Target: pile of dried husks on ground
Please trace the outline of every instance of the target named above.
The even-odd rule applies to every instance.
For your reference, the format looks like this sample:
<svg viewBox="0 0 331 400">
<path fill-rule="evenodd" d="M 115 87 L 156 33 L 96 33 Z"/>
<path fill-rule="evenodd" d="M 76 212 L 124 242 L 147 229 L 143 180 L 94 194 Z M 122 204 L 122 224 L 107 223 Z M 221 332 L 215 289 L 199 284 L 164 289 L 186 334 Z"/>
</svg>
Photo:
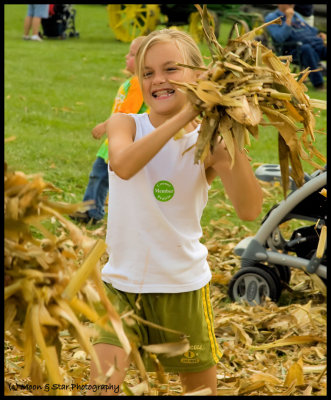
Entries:
<svg viewBox="0 0 331 400">
<path fill-rule="evenodd" d="M 40 226 L 31 211 L 26 211 L 26 223 L 37 225 L 47 238 L 40 241 L 28 237 L 27 231 L 21 220 L 17 223 L 20 227 L 16 229 L 13 222 L 6 223 L 5 254 L 5 321 L 6 325 L 5 348 L 5 375 L 6 395 L 48 395 L 45 384 L 53 382 L 62 383 L 73 389 L 61 394 L 83 395 L 89 380 L 89 368 L 92 355 L 86 342 L 91 334 L 92 321 L 97 319 L 95 305 L 101 299 L 95 282 L 78 277 L 76 263 L 84 265 L 85 254 L 94 242 L 85 235 L 85 245 L 76 243 L 65 229 L 67 222 L 58 217 L 62 211 L 40 196 L 40 185 L 47 186 L 37 177 L 31 181 L 21 173 L 7 173 L 7 186 L 5 185 L 5 204 L 8 208 L 8 196 L 14 199 L 21 184 L 20 200 L 28 193 L 40 207 L 40 216 L 49 207 L 47 213 L 63 223 L 64 227 L 59 227 L 60 236 L 53 237 Z M 221 221 L 212 221 L 205 234 L 213 277 L 211 287 L 211 298 L 215 315 L 215 333 L 224 354 L 217 367 L 218 395 L 243 395 L 252 396 L 281 395 L 326 395 L 326 289 L 316 276 L 310 276 L 298 270 L 292 270 L 291 284 L 283 292 L 279 304 L 268 302 L 264 305 L 252 307 L 229 302 L 227 292 L 229 280 L 239 267 L 240 261 L 233 253 L 233 248 L 243 237 L 253 234 L 243 225 L 238 227 L 222 216 Z M 128 394 L 183 395 L 178 375 L 162 373 L 161 366 L 158 373 L 143 373 L 133 363 L 126 377 L 124 391 Z M 266 197 L 279 196 L 280 188 L 263 182 Z M 74 282 L 75 301 L 69 301 L 64 293 L 69 293 L 69 281 Z M 73 237 L 82 239 L 82 234 L 75 225 Z M 33 390 L 33 385 L 40 383 L 41 389 Z M 11 187 L 10 179 L 16 179 L 16 184 Z M 38 196 L 32 194 L 33 189 L 39 192 Z M 30 319 L 23 319 L 28 311 Z M 227 202 L 219 206 L 230 207 Z M 93 256 L 95 262 L 100 253 Z M 54 394 L 59 395 L 62 391 L 58 390 Z M 148 378 L 149 390 L 145 383 Z M 86 283 L 77 283 L 81 279 Z"/>
<path fill-rule="evenodd" d="M 301 77 L 297 80 L 290 71 L 290 57 L 276 57 L 273 51 L 254 39 L 256 32 L 273 23 L 282 23 L 279 18 L 230 41 L 224 49 L 219 43 L 214 34 L 211 21 L 205 5 L 203 9 L 198 4 L 196 6 L 201 15 L 203 30 L 213 61 L 205 68 L 187 67 L 204 71 L 197 83 L 176 83 L 187 92 L 191 101 L 201 113 L 202 117 L 201 127 L 195 149 L 195 162 L 203 161 L 220 137 L 224 140 L 232 160 L 232 166 L 235 161 L 234 140 L 241 150 L 250 143 L 249 134 L 258 139 L 258 125 L 274 125 L 278 131 L 278 149 L 284 195 L 286 195 L 289 185 L 289 165 L 291 164 L 291 175 L 298 188 L 304 183 L 304 173 L 300 159 L 304 159 L 316 168 L 321 168 L 314 158 L 325 164 L 327 159 L 314 147 L 315 135 L 315 117 L 313 113 L 314 108 L 326 109 L 326 102 L 312 99 L 304 93 L 308 90 L 304 83 L 310 73 L 309 69 L 301 72 Z M 268 122 L 262 117 L 266 115 Z M 287 64 L 282 61 L 287 58 Z"/>
<path fill-rule="evenodd" d="M 62 215 L 73 212 L 78 206 L 51 202 L 44 192 L 56 189 L 42 180 L 40 176 L 27 177 L 23 173 L 11 172 L 5 169 L 5 391 L 7 395 L 58 395 L 63 394 L 84 395 L 89 381 L 90 360 L 95 356 L 88 340 L 93 334 L 93 321 L 105 326 L 109 315 L 123 343 L 129 352 L 132 344 L 127 342 L 118 316 L 104 296 L 97 265 L 104 248 L 103 241 L 93 239 Z M 292 271 L 291 285 L 284 290 L 279 306 L 271 302 L 261 306 L 252 307 L 228 302 L 227 292 L 229 280 L 239 267 L 240 260 L 233 254 L 233 247 L 244 237 L 252 233 L 244 225 L 237 227 L 223 217 L 218 221 L 212 221 L 204 235 L 209 252 L 209 261 L 213 275 L 211 290 L 211 297 L 215 315 L 215 332 L 224 354 L 217 368 L 218 386 L 218 395 L 326 395 L 326 288 L 315 275 L 310 276 L 300 271 Z M 146 373 L 133 343 L 132 349 L 136 362 L 128 372 L 123 391 L 129 394 L 179 395 L 183 394 L 178 375 L 163 373 L 160 364 L 157 373 Z M 265 195 L 272 197 L 277 187 L 263 182 Z M 52 384 L 63 385 L 68 390 L 47 391 Z M 51 227 L 41 223 L 50 218 Z M 226 208 L 231 206 L 225 202 L 219 206 Z M 179 345 L 179 351 L 185 351 L 185 345 Z M 44 237 L 37 240 L 36 233 Z M 56 233 L 50 233 L 56 227 Z"/>
</svg>

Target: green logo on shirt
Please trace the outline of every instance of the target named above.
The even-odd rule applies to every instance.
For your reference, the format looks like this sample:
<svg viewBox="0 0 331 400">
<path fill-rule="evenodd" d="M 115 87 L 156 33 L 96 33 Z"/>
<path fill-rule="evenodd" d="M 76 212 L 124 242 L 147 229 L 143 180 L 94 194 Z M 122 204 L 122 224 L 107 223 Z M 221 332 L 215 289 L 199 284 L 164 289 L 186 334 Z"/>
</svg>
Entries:
<svg viewBox="0 0 331 400">
<path fill-rule="evenodd" d="M 155 196 L 157 200 L 164 202 L 169 201 L 173 196 L 175 191 L 173 186 L 170 182 L 163 180 L 158 182 L 157 182 L 154 187 L 154 196 Z"/>
</svg>

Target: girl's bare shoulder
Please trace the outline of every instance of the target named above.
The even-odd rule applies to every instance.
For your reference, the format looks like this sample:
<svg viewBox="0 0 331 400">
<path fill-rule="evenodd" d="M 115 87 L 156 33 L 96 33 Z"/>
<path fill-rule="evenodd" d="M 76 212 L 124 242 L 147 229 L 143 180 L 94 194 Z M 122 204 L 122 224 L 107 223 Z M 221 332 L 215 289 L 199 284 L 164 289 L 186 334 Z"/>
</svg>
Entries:
<svg viewBox="0 0 331 400">
<path fill-rule="evenodd" d="M 118 112 L 111 115 L 111 117 L 107 121 L 113 124 L 121 123 L 126 124 L 134 124 L 135 126 L 135 121 L 133 117 L 129 114 L 123 113 Z"/>
<path fill-rule="evenodd" d="M 120 131 L 122 132 L 124 131 L 134 135 L 136 130 L 136 126 L 134 118 L 130 115 L 123 113 L 114 113 L 108 120 L 107 125 L 107 129 L 108 133 L 111 132 L 116 132 Z"/>
</svg>

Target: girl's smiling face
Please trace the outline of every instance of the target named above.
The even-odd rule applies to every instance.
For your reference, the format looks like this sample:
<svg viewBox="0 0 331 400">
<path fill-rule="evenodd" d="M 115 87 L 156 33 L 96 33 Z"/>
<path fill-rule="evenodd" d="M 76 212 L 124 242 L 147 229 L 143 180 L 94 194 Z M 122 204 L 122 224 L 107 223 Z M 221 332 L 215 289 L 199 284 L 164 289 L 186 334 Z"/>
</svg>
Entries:
<svg viewBox="0 0 331 400">
<path fill-rule="evenodd" d="M 169 80 L 184 82 L 192 81 L 196 74 L 190 69 L 178 66 L 177 63 L 184 63 L 183 56 L 175 43 L 168 42 L 160 42 L 155 44 L 146 51 L 144 62 L 143 75 L 143 86 L 142 88 L 145 101 L 150 107 L 152 113 L 170 116 L 176 114 L 185 104 L 187 100 L 186 94 L 178 90 L 175 84 L 169 82 Z"/>
</svg>

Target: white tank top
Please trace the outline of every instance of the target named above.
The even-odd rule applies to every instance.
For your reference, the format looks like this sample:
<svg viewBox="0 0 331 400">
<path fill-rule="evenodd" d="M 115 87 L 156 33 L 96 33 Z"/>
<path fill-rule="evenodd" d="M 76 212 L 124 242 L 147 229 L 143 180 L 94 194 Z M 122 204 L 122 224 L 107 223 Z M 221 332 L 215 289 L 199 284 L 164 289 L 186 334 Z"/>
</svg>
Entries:
<svg viewBox="0 0 331 400">
<path fill-rule="evenodd" d="M 102 270 L 102 279 L 106 282 L 111 283 L 116 289 L 133 293 L 176 293 L 196 290 L 206 285 L 211 278 L 210 268 L 206 260 L 208 250 L 199 240 L 202 235 L 200 220 L 208 198 L 208 185 L 203 164 L 194 164 L 194 149 L 182 153 L 197 142 L 198 128 L 178 140 L 170 139 L 166 144 L 143 169 L 128 180 L 124 180 L 109 170 L 109 190 L 108 223 L 106 238 L 109 260 Z M 150 121 L 148 113 L 142 114 L 129 114 L 134 118 L 136 125 L 135 142 L 155 130 Z"/>
</svg>

